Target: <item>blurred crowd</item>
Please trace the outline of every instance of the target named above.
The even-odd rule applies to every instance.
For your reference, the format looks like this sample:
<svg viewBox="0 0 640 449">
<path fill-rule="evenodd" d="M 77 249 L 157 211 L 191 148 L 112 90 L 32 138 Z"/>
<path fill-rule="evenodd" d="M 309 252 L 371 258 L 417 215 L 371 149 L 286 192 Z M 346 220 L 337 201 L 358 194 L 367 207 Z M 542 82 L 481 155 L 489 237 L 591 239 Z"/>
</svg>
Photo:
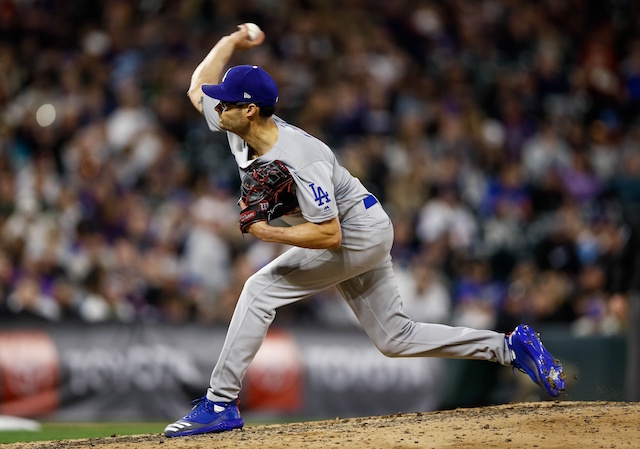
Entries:
<svg viewBox="0 0 640 449">
<path fill-rule="evenodd" d="M 329 143 L 343 164 L 379 198 L 394 221 L 395 241 L 392 253 L 406 310 L 413 319 L 506 331 L 519 322 L 564 325 L 578 335 L 621 333 L 627 325 L 625 282 L 618 259 L 628 236 L 627 219 L 640 201 L 640 5 L 632 0 L 589 1 L 585 0 L 262 0 L 228 1 L 190 0 L 0 0 L 0 323 L 23 316 L 50 321 L 187 323 L 227 323 L 245 279 L 286 248 L 242 237 L 237 224 L 238 172 L 223 134 L 213 134 L 185 96 L 194 69 L 218 39 L 243 22 L 257 22 L 266 33 L 265 45 L 233 56 L 230 64 L 254 63 L 263 67 L 279 82 L 278 115 Z M 356 320 L 333 288 L 281 310 L 277 320 L 352 327 Z"/>
</svg>

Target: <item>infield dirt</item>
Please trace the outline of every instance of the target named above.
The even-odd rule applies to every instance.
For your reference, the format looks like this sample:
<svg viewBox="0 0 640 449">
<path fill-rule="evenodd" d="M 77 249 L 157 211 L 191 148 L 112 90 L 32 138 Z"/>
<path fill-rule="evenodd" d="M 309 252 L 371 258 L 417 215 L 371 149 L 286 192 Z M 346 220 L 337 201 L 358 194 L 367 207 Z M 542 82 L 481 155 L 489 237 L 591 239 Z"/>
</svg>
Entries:
<svg viewBox="0 0 640 449">
<path fill-rule="evenodd" d="M 247 426 L 243 429 L 219 434 L 168 439 L 161 435 L 117 436 L 106 438 L 1 445 L 2 449 L 73 449 L 77 448 L 114 449 L 217 449 L 244 448 L 248 449 L 283 448 L 307 449 L 334 448 L 362 449 L 366 448 L 393 449 L 418 448 L 565 448 L 640 448 L 640 403 L 558 401 L 529 403 L 422 413 L 404 414 L 274 425 Z"/>
</svg>

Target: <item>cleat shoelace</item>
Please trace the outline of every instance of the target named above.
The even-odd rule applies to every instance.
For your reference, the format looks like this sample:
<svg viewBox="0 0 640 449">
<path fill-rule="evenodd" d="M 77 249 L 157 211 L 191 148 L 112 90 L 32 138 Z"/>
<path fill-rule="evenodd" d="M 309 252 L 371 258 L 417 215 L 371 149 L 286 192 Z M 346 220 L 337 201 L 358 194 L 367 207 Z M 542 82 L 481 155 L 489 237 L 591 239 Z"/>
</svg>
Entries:
<svg viewBox="0 0 640 449">
<path fill-rule="evenodd" d="M 203 412 L 213 413 L 213 409 L 210 405 L 209 401 L 206 400 L 206 397 L 203 397 L 196 399 L 191 402 L 192 406 L 192 410 L 184 418 L 194 418 Z"/>
</svg>

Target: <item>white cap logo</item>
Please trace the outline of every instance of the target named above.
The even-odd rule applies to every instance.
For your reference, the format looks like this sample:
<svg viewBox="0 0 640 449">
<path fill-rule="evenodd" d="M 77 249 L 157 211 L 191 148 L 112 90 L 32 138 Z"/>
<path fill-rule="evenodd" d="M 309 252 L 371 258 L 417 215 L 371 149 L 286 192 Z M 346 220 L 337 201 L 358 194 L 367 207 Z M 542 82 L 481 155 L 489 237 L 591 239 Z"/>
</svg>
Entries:
<svg viewBox="0 0 640 449">
<path fill-rule="evenodd" d="M 245 92 L 244 91 L 243 96 L 246 99 L 251 99 L 252 97 L 249 93 Z"/>
</svg>

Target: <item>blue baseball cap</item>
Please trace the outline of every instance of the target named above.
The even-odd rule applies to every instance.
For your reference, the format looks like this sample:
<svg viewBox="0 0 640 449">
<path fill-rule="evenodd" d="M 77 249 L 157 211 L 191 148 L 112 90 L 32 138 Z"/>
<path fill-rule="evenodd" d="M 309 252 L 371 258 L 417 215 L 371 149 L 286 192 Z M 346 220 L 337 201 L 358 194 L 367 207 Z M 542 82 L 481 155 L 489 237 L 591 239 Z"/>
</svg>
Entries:
<svg viewBox="0 0 640 449">
<path fill-rule="evenodd" d="M 225 74 L 220 84 L 204 84 L 202 87 L 203 92 L 208 96 L 226 102 L 238 103 L 242 102 L 253 103 L 259 106 L 274 106 L 278 100 L 278 89 L 275 82 L 268 73 L 258 66 L 252 65 L 241 65 L 230 68 Z"/>
</svg>

